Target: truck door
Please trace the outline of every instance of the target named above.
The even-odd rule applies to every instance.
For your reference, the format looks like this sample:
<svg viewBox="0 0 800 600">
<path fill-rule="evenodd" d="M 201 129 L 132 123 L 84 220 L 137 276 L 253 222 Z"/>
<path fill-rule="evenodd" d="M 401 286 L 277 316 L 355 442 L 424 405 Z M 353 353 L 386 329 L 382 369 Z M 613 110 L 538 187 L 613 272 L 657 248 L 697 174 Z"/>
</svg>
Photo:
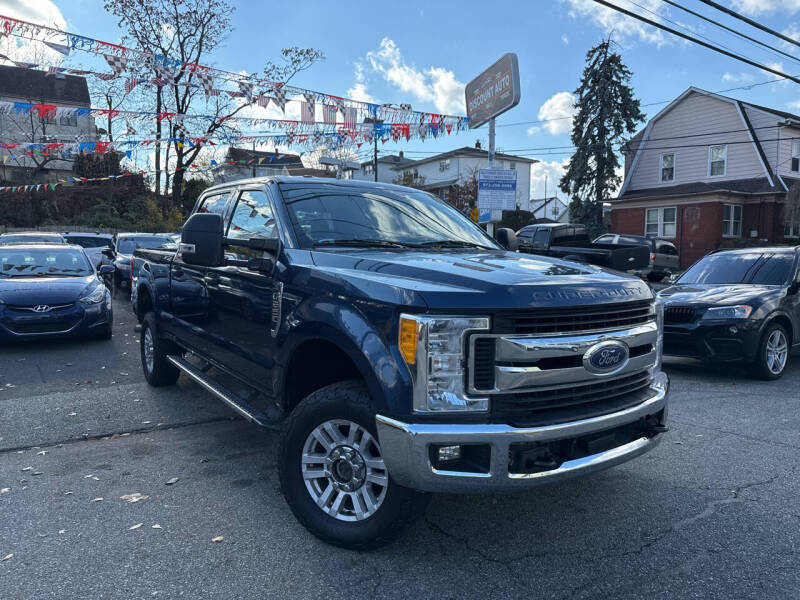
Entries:
<svg viewBox="0 0 800 600">
<path fill-rule="evenodd" d="M 179 251 L 174 258 L 170 275 L 171 317 L 165 315 L 165 328 L 179 330 L 174 333 L 203 355 L 212 351 L 208 337 L 201 333 L 210 327 L 216 315 L 211 305 L 205 279 L 207 268 L 186 263 L 182 259 Z M 228 199 L 231 195 L 231 190 L 227 190 L 222 193 L 211 195 L 202 199 L 197 211 L 219 214 L 225 216 Z"/>
<path fill-rule="evenodd" d="M 254 258 L 274 259 L 267 251 L 236 244 L 236 240 L 248 241 L 254 239 L 275 238 L 278 234 L 272 206 L 264 187 L 242 188 L 237 193 L 226 234 L 225 259 L 240 265 L 229 264 L 206 270 L 205 285 L 216 317 L 208 323 L 207 332 L 213 344 L 212 356 L 223 365 L 252 383 L 263 386 L 270 380 L 274 362 L 272 327 L 273 301 L 280 302 L 279 283 L 270 273 L 241 266 L 241 262 Z"/>
</svg>

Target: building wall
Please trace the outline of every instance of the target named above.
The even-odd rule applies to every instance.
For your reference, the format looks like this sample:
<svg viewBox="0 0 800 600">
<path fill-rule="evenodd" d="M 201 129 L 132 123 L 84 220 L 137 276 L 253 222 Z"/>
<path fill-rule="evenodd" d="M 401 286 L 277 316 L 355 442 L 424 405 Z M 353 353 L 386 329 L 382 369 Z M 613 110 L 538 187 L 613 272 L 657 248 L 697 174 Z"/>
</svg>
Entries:
<svg viewBox="0 0 800 600">
<path fill-rule="evenodd" d="M 720 195 L 702 198 L 698 201 L 683 199 L 652 201 L 631 206 L 612 206 L 610 232 L 644 235 L 646 208 L 676 207 L 676 236 L 670 240 L 679 248 L 681 268 L 686 268 L 700 258 L 723 245 L 739 245 L 745 240 L 751 240 L 756 243 L 761 240 L 771 243 L 783 241 L 783 228 L 781 219 L 782 205 L 778 198 L 772 197 L 763 200 L 743 202 L 739 199 L 733 199 Z M 723 237 L 722 231 L 723 211 L 724 204 L 742 204 L 742 235 L 738 237 Z M 756 236 L 750 236 L 755 230 Z"/>
<path fill-rule="evenodd" d="M 398 177 L 398 172 L 393 169 L 393 163 L 382 163 L 379 158 L 378 165 L 378 182 L 391 183 Z M 371 162 L 365 170 L 365 164 L 362 164 L 362 169 L 354 170 L 352 178 L 356 180 L 370 181 L 374 181 L 374 175 L 371 169 Z"/>
<path fill-rule="evenodd" d="M 450 166 L 444 170 L 440 170 L 440 161 L 437 160 L 418 165 L 411 165 L 395 170 L 395 177 L 405 172 L 413 173 L 415 169 L 420 177 L 424 177 L 424 185 L 429 186 L 435 186 L 456 179 L 460 182 L 469 181 L 473 176 L 477 177 L 479 169 L 488 168 L 488 159 L 469 156 L 455 156 L 450 158 Z M 513 161 L 517 174 L 517 205 L 526 210 L 530 200 L 530 163 L 521 161 L 495 160 L 495 168 L 509 169 Z"/>
<path fill-rule="evenodd" d="M 640 148 L 638 160 L 633 168 L 628 190 L 655 188 L 700 181 L 707 182 L 764 177 L 765 172 L 736 105 L 732 103 L 696 92 L 692 92 L 652 124 L 649 139 Z M 728 143 L 726 172 L 724 176 L 708 177 L 709 146 Z M 673 181 L 659 182 L 660 155 L 668 152 L 675 152 L 675 175 Z"/>
</svg>

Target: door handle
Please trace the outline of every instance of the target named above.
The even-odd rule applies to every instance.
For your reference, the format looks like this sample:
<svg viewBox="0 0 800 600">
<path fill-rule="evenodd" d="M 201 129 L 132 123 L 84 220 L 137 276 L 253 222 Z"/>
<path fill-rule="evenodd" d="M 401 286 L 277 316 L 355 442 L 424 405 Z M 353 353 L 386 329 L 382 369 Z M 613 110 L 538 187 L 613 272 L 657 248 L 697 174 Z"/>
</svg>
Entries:
<svg viewBox="0 0 800 600">
<path fill-rule="evenodd" d="M 173 267 L 172 271 L 173 275 L 178 277 L 182 277 L 184 273 L 184 270 L 180 267 Z"/>
</svg>

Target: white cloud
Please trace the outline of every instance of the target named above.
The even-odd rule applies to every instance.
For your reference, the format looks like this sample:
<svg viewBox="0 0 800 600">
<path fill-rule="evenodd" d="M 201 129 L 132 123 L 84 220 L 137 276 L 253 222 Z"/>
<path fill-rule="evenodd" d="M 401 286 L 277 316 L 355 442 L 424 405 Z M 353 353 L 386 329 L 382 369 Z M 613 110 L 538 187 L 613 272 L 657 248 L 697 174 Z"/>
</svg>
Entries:
<svg viewBox="0 0 800 600">
<path fill-rule="evenodd" d="M 776 12 L 777 11 L 793 13 L 800 10 L 800 0 L 732 0 L 732 7 L 734 10 L 753 15 Z"/>
<path fill-rule="evenodd" d="M 796 100 L 788 103 L 787 104 L 788 107 L 793 110 L 800 110 L 800 100 Z"/>
<path fill-rule="evenodd" d="M 736 73 L 726 72 L 722 75 L 722 80 L 727 83 L 751 83 L 754 79 L 752 74 L 747 72 L 740 72 Z"/>
<path fill-rule="evenodd" d="M 464 96 L 464 84 L 456 79 L 454 73 L 443 67 L 432 66 L 421 70 L 412 65 L 407 64 L 400 50 L 394 41 L 385 37 L 380 43 L 379 50 L 368 52 L 366 58 L 372 71 L 379 73 L 388 82 L 403 92 L 411 94 L 416 100 L 433 104 L 439 112 L 451 114 L 461 114 L 465 113 Z M 400 98 L 397 103 L 405 101 Z"/>
<path fill-rule="evenodd" d="M 606 32 L 613 32 L 615 37 L 637 39 L 660 46 L 668 42 L 671 36 L 658 29 L 614 10 L 598 4 L 592 0 L 561 0 L 569 5 L 569 14 L 574 18 L 582 17 L 590 19 L 594 24 Z M 638 0 L 638 4 L 652 12 L 648 12 L 631 5 L 627 5 L 624 7 L 632 12 L 640 13 L 652 20 L 661 21 L 657 15 L 664 14 L 666 5 L 659 0 Z"/>
<path fill-rule="evenodd" d="M 355 65 L 355 83 L 351 88 L 347 90 L 347 97 L 359 101 L 373 103 L 377 103 L 377 101 L 367 90 L 367 83 L 363 65 L 359 60 Z"/>
<path fill-rule="evenodd" d="M 50 0 L 37 0 L 33 2 L 29 0 L 0 0 L 0 14 L 17 19 L 66 30 L 66 20 L 57 6 Z M 47 66 L 60 64 L 64 58 L 62 54 L 49 48 L 42 43 L 12 36 L 7 36 L 9 41 L 3 53 L 15 60 L 33 62 Z M 60 40 L 52 40 L 58 43 L 64 43 Z"/>
<path fill-rule="evenodd" d="M 532 165 L 531 172 L 531 197 L 535 199 L 541 199 L 545 197 L 545 182 L 547 197 L 558 196 L 564 198 L 564 194 L 558 189 L 558 184 L 565 170 L 568 160 L 567 158 L 562 161 L 543 161 Z"/>
<path fill-rule="evenodd" d="M 568 45 L 569 43 L 569 39 L 567 35 L 566 34 L 562 34 L 561 36 L 561 40 L 563 44 Z"/>
<path fill-rule="evenodd" d="M 570 92 L 563 91 L 555 94 L 548 99 L 540 108 L 538 112 L 538 119 L 544 121 L 543 126 L 550 134 L 555 135 L 562 134 L 570 131 L 572 126 L 572 119 L 576 112 L 574 96 Z M 531 135 L 538 132 L 538 128 L 532 132 L 530 127 L 527 134 Z"/>
</svg>

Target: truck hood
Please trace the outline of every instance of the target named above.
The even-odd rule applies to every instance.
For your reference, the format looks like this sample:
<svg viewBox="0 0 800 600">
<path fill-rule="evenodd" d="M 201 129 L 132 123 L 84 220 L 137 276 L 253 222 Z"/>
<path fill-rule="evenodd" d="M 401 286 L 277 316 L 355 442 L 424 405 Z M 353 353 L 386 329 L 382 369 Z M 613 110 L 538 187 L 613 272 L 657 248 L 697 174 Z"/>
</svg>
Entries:
<svg viewBox="0 0 800 600">
<path fill-rule="evenodd" d="M 405 305 L 420 305 L 438 309 L 518 308 L 554 305 L 563 306 L 591 304 L 597 302 L 622 302 L 652 298 L 652 292 L 641 279 L 591 266 L 546 257 L 491 250 L 391 250 L 337 249 L 336 252 L 311 252 L 313 264 L 330 277 L 340 279 L 347 296 L 362 295 L 370 299 Z"/>
</svg>

